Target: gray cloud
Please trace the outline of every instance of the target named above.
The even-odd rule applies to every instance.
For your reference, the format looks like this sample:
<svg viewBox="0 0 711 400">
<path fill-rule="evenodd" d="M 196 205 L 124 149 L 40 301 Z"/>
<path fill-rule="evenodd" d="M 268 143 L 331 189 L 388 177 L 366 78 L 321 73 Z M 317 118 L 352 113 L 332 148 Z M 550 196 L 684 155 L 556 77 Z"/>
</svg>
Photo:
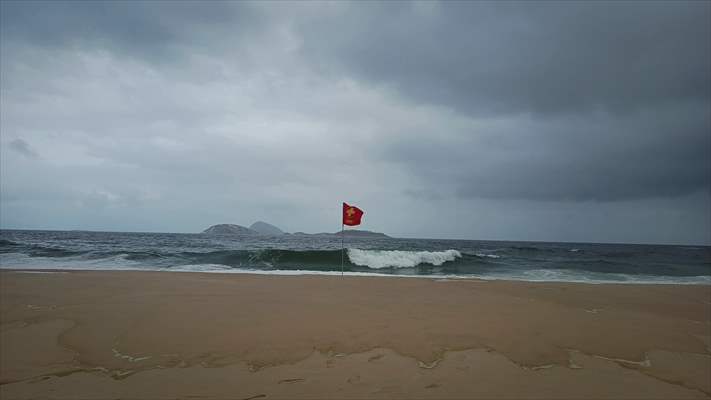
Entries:
<svg viewBox="0 0 711 400">
<path fill-rule="evenodd" d="M 183 1 L 167 4 L 162 1 L 123 2 L 119 1 L 31 1 L 3 1 L 0 15 L 3 39 L 8 42 L 18 42 L 50 49 L 65 48 L 84 49 L 88 48 L 106 50 L 155 62 L 169 62 L 177 58 L 186 58 L 191 53 L 218 47 L 218 43 L 224 42 L 227 30 L 231 33 L 229 42 L 239 40 L 240 36 L 260 24 L 260 16 L 249 3 L 215 2 L 207 7 L 195 1 Z"/>
<path fill-rule="evenodd" d="M 711 5 L 707 2 L 505 2 L 278 3 L 216 2 L 4 2 L 0 2 L 0 203 L 3 227 L 198 231 L 211 223 L 268 220 L 290 231 L 333 231 L 340 201 L 347 200 L 368 210 L 367 228 L 408 236 L 541 240 L 711 242 L 711 52 Z"/>
<path fill-rule="evenodd" d="M 431 183 L 448 182 L 457 195 L 545 200 L 608 200 L 681 195 L 708 189 L 711 184 L 711 25 L 711 4 L 704 2 L 524 2 L 520 3 L 446 2 L 421 4 L 402 3 L 343 8 L 331 14 L 324 25 L 304 24 L 304 52 L 332 71 L 345 71 L 397 91 L 414 103 L 447 106 L 471 118 L 471 128 L 458 131 L 464 146 L 451 146 L 452 131 L 445 134 L 448 139 L 440 140 L 437 132 L 413 132 L 411 141 L 390 143 L 385 158 L 394 157 Z M 340 34 L 326 37 L 319 33 L 326 29 L 336 29 Z M 506 119 L 506 129 L 500 129 L 491 119 Z M 488 143 L 479 143 L 480 137 L 491 137 Z"/>
<path fill-rule="evenodd" d="M 34 151 L 28 143 L 22 139 L 17 138 L 9 141 L 9 147 L 13 150 L 21 154 L 26 157 L 31 158 L 38 158 L 38 154 Z"/>
<path fill-rule="evenodd" d="M 408 142 L 391 142 L 381 156 L 403 163 L 428 182 L 433 190 L 453 192 L 464 197 L 472 197 L 578 201 L 610 201 L 661 196 L 671 197 L 709 190 L 711 182 L 711 136 L 709 132 L 711 113 L 702 108 L 660 108 L 622 117 L 613 118 L 606 114 L 568 118 L 550 118 L 545 120 L 513 117 L 505 120 L 486 121 L 442 140 L 430 132 L 414 134 Z"/>
<path fill-rule="evenodd" d="M 468 114 L 576 112 L 599 109 L 615 113 L 632 111 L 650 104 L 709 101 L 711 97 L 711 56 L 708 50 L 711 46 L 711 5 L 707 2 L 525 2 L 447 2 L 426 4 L 426 11 L 416 3 L 394 3 L 344 7 L 316 24 L 308 23 L 300 26 L 305 38 L 303 51 L 330 68 L 341 69 L 394 88 L 417 101 L 448 105 Z M 333 35 L 322 35 L 324 31 L 338 32 Z"/>
</svg>

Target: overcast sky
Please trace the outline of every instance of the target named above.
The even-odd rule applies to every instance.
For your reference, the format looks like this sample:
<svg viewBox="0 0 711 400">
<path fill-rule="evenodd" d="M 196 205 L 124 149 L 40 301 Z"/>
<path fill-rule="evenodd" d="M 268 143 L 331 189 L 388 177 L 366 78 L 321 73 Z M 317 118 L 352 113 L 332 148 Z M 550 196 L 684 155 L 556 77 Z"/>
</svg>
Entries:
<svg viewBox="0 0 711 400">
<path fill-rule="evenodd" d="M 408 237 L 519 240 L 711 244 L 711 2 L 433 2 L 393 3 L 247 2 L 2 2 L 0 8 L 0 224 L 1 228 L 198 232 L 215 223 L 249 224 L 262 219 L 288 231 L 335 231 L 340 229 L 340 205 L 343 200 L 365 209 L 363 228 Z"/>
</svg>

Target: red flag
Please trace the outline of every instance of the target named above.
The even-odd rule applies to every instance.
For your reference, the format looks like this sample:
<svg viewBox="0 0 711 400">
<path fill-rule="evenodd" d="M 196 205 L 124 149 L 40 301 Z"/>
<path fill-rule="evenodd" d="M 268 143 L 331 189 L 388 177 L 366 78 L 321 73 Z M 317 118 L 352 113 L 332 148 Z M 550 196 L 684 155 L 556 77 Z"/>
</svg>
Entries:
<svg viewBox="0 0 711 400">
<path fill-rule="evenodd" d="M 354 226 L 360 225 L 362 217 L 364 213 L 362 210 L 355 206 L 351 206 L 344 202 L 343 205 L 343 225 Z"/>
</svg>

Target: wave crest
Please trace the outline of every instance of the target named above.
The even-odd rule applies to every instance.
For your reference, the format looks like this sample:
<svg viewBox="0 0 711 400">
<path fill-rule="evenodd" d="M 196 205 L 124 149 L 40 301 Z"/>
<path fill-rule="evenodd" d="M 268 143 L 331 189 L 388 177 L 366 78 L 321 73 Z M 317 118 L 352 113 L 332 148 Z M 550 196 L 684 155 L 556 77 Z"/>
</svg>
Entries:
<svg viewBox="0 0 711 400">
<path fill-rule="evenodd" d="M 351 263 L 360 266 L 364 266 L 375 269 L 392 268 L 407 268 L 414 267 L 420 264 L 430 264 L 435 266 L 439 266 L 449 261 L 453 261 L 457 258 L 463 257 L 460 252 L 452 249 L 438 252 L 420 251 L 376 250 L 348 249 L 348 256 Z"/>
</svg>

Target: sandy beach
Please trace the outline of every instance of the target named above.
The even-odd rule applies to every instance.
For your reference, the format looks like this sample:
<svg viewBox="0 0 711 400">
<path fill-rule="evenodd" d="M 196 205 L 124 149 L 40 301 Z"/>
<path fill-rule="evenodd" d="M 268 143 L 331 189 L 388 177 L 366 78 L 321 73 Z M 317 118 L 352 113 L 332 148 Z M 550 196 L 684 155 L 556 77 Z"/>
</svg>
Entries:
<svg viewBox="0 0 711 400">
<path fill-rule="evenodd" d="M 707 398 L 711 396 L 711 287 L 699 285 L 607 285 L 403 278 L 133 272 L 83 271 L 43 273 L 0 271 L 0 398 L 214 398 L 237 399 L 316 398 Z"/>
</svg>

